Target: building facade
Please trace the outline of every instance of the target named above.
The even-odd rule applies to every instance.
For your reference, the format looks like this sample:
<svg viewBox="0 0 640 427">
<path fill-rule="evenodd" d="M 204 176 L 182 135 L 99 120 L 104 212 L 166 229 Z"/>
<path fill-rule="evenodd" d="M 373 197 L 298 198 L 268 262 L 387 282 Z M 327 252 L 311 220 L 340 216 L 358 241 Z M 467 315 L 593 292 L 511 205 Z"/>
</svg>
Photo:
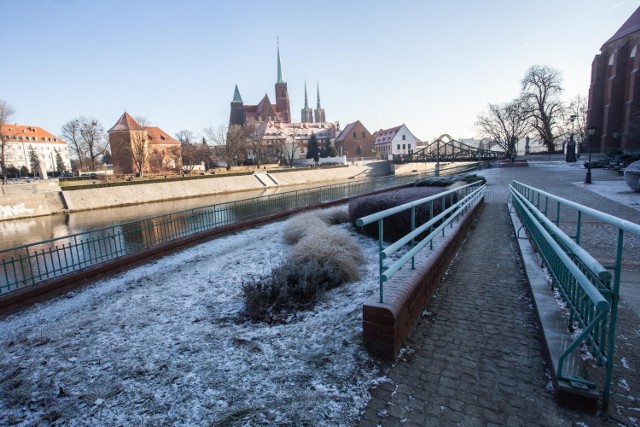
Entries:
<svg viewBox="0 0 640 427">
<path fill-rule="evenodd" d="M 373 135 L 375 146 L 375 150 L 379 152 L 382 159 L 394 160 L 394 157 L 411 155 L 415 152 L 420 142 L 416 136 L 412 134 L 405 124 L 393 128 L 377 130 Z"/>
<path fill-rule="evenodd" d="M 108 133 L 114 173 L 123 174 L 143 174 L 149 172 L 177 171 L 182 167 L 181 146 L 179 142 L 161 129 L 157 127 L 144 126 L 139 123 L 125 111 Z"/>
<path fill-rule="evenodd" d="M 5 168 L 15 168 L 19 170 L 25 166 L 30 173 L 40 173 L 40 170 L 32 170 L 30 153 L 33 151 L 38 157 L 39 169 L 44 169 L 41 173 L 62 172 L 58 170 L 58 153 L 66 171 L 71 171 L 71 166 L 67 143 L 66 142 L 47 131 L 39 127 L 35 126 L 15 124 L 6 124 L 0 128 L 0 133 L 7 138 L 5 145 Z"/>
<path fill-rule="evenodd" d="M 369 132 L 363 124 L 359 120 L 345 126 L 345 127 L 335 140 L 334 144 L 336 149 L 341 156 L 343 155 L 349 158 L 362 157 L 371 157 L 375 147 L 373 135 Z"/>
<path fill-rule="evenodd" d="M 587 128 L 596 128 L 592 140 L 592 147 L 594 151 L 607 152 L 612 149 L 640 149 L 640 141 L 640 6 L 614 35 L 604 43 L 592 63 L 591 82 L 589 92 L 587 119 Z"/>
</svg>

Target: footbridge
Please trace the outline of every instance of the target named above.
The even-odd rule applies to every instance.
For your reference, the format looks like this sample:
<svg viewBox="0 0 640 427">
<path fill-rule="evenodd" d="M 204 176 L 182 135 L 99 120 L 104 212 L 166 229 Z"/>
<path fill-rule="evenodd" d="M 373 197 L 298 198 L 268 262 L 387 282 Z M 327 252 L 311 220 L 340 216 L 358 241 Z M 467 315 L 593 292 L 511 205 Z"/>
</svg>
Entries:
<svg viewBox="0 0 640 427">
<path fill-rule="evenodd" d="M 421 162 L 430 161 L 447 161 L 451 162 L 460 161 L 483 161 L 494 160 L 503 155 L 503 152 L 486 149 L 482 147 L 475 147 L 456 140 L 447 134 L 443 134 L 435 140 L 419 150 L 409 157 L 399 158 L 400 161 L 404 160 Z"/>
</svg>

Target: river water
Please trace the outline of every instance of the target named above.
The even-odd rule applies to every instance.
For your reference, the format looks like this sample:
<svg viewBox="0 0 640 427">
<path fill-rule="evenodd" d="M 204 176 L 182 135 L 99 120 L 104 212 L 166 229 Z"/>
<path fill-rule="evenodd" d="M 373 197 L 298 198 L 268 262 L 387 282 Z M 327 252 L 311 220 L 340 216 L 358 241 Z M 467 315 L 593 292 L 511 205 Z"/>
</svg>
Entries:
<svg viewBox="0 0 640 427">
<path fill-rule="evenodd" d="M 172 212 L 233 201 L 308 188 L 319 187 L 319 183 L 311 184 L 237 192 L 232 194 L 226 194 L 151 203 L 122 207 L 76 212 L 16 220 L 0 221 L 0 250 L 27 244 L 60 237 L 122 223 Z"/>
</svg>

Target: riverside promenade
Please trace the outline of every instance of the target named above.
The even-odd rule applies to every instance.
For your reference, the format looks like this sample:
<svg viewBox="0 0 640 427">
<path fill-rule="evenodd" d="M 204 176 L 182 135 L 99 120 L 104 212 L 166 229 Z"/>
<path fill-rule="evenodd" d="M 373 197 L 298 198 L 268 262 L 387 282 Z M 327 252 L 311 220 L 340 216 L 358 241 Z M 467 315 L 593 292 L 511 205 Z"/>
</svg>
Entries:
<svg viewBox="0 0 640 427">
<path fill-rule="evenodd" d="M 629 253 L 640 253 L 636 237 L 625 242 L 626 268 L 636 270 L 623 276 L 610 406 L 606 412 L 589 413 L 560 406 L 555 399 L 534 309 L 507 207 L 508 185 L 514 179 L 613 215 L 638 223 L 640 212 L 623 202 L 640 203 L 640 194 L 617 194 L 618 202 L 587 189 L 583 183 L 586 170 L 578 164 L 571 165 L 550 161 L 530 161 L 530 167 L 495 168 L 481 171 L 488 181 L 484 210 L 452 263 L 448 272 L 411 335 L 407 346 L 388 372 L 388 381 L 377 388 L 359 425 L 364 426 L 478 426 L 497 425 L 520 426 L 561 426 L 640 425 L 640 361 L 638 357 L 640 346 L 640 309 L 634 298 L 640 284 L 637 280 L 639 267 L 637 256 L 629 257 Z M 593 188 L 619 186 L 622 179 L 612 171 L 593 170 Z M 602 238 L 612 242 L 611 231 L 603 230 Z"/>
</svg>

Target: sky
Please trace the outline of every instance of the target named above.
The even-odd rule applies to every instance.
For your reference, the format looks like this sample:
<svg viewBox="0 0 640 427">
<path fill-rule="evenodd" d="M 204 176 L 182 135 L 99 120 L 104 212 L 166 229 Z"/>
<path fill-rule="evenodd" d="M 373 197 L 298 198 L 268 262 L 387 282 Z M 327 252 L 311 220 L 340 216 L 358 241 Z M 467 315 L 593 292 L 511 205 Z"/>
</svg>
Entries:
<svg viewBox="0 0 640 427">
<path fill-rule="evenodd" d="M 38 126 L 58 136 L 64 123 L 83 115 L 98 119 L 108 130 L 125 111 L 135 117 L 142 116 L 172 135 L 183 129 L 201 135 L 205 127 L 227 125 L 236 83 L 245 104 L 257 104 L 266 93 L 275 103 L 274 86 L 277 76 L 276 50 L 279 43 L 284 79 L 287 83 L 294 122 L 300 120 L 306 80 L 310 106 L 316 108 L 316 84 L 327 119 L 345 125 L 359 119 L 371 132 L 405 123 L 420 140 L 432 140 L 445 132 L 458 139 L 479 136 L 475 121 L 490 103 L 506 103 L 519 95 L 520 83 L 528 68 L 535 64 L 552 66 L 562 74 L 565 100 L 588 95 L 592 60 L 602 46 L 640 5 L 639 1 L 623 0 L 394 0 L 361 0 L 309 2 L 278 0 L 209 1 L 205 0 L 0 0 L 2 15 L 2 66 L 0 70 L 0 97 L 16 110 L 13 122 Z"/>
</svg>

